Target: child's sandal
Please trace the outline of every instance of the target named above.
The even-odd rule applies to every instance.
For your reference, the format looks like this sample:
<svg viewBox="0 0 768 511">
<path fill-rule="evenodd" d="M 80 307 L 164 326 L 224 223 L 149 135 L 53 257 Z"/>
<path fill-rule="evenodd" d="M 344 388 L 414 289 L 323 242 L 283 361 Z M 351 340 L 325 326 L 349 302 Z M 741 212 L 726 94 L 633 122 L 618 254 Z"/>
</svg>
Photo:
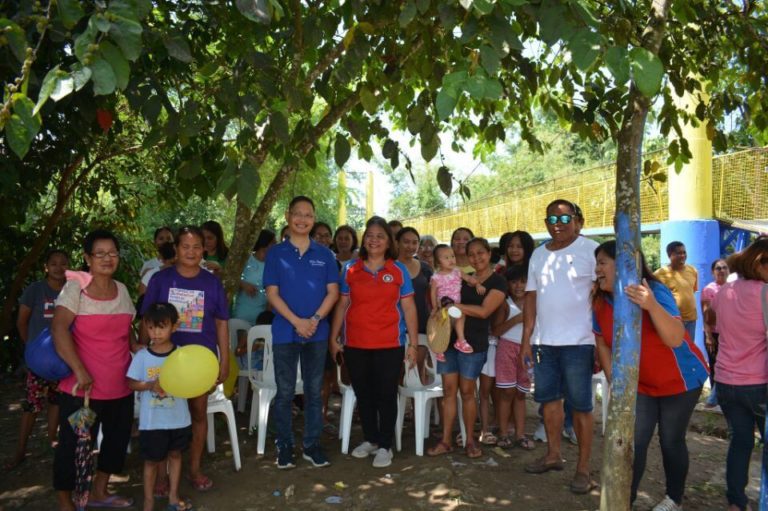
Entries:
<svg viewBox="0 0 768 511">
<path fill-rule="evenodd" d="M 515 446 L 516 446 L 525 450 L 531 450 L 535 449 L 535 443 L 530 437 L 524 436 L 515 440 Z"/>
<path fill-rule="evenodd" d="M 479 439 L 480 443 L 487 446 L 492 446 L 497 445 L 498 439 L 493 433 L 489 431 L 490 432 L 481 432 Z"/>
<path fill-rule="evenodd" d="M 506 436 L 501 436 L 498 440 L 496 444 L 497 446 L 503 449 L 507 449 L 511 448 L 514 444 L 510 437 L 505 435 Z"/>
</svg>

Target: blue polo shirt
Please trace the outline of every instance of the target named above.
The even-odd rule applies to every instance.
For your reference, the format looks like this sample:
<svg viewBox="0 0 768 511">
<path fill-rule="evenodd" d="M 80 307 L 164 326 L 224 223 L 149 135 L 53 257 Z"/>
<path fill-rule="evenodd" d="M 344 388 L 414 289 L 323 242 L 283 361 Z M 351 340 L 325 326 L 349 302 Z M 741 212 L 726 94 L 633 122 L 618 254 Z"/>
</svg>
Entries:
<svg viewBox="0 0 768 511">
<path fill-rule="evenodd" d="M 311 240 L 308 250 L 302 255 L 296 247 L 288 240 L 274 246 L 267 252 L 263 277 L 263 287 L 277 286 L 279 294 L 294 314 L 302 318 L 309 318 L 314 315 L 327 295 L 327 285 L 339 282 L 338 268 L 334 254 L 328 249 Z M 309 340 L 299 336 L 288 320 L 276 311 L 272 327 L 273 344 L 285 344 L 294 342 L 327 341 L 329 334 L 329 322 L 327 317 L 321 320 L 315 333 Z"/>
</svg>

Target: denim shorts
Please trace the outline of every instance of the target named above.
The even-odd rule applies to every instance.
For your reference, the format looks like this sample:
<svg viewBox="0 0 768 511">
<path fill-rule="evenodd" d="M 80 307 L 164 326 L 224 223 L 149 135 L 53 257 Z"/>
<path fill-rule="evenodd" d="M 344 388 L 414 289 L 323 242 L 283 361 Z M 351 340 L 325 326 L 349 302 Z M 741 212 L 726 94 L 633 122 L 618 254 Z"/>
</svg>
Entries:
<svg viewBox="0 0 768 511">
<path fill-rule="evenodd" d="M 437 362 L 437 374 L 447 374 L 458 373 L 460 377 L 467 379 L 474 380 L 478 378 L 485 363 L 487 356 L 487 352 L 468 353 L 461 353 L 451 347 L 444 352 L 445 362 Z"/>
<path fill-rule="evenodd" d="M 566 402 L 575 412 L 591 412 L 593 408 L 592 401 L 592 381 L 595 348 L 591 345 L 580 345 L 558 346 L 539 345 L 533 346 L 534 366 L 534 400 L 539 403 L 546 403 L 559 400 L 564 398 Z"/>
</svg>

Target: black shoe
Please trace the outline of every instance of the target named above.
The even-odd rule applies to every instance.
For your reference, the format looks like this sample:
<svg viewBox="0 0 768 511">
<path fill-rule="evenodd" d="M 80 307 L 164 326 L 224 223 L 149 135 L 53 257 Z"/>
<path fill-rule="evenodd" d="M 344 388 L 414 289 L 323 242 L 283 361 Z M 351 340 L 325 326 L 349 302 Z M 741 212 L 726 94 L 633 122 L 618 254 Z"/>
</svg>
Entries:
<svg viewBox="0 0 768 511">
<path fill-rule="evenodd" d="M 282 447 L 278 447 L 278 459 L 277 463 L 278 469 L 291 469 L 296 467 L 294 454 L 292 446 Z"/>
<path fill-rule="evenodd" d="M 330 466 L 330 463 L 322 451 L 322 450 L 317 443 L 303 449 L 303 458 L 306 460 L 311 462 L 314 467 L 325 467 Z"/>
</svg>

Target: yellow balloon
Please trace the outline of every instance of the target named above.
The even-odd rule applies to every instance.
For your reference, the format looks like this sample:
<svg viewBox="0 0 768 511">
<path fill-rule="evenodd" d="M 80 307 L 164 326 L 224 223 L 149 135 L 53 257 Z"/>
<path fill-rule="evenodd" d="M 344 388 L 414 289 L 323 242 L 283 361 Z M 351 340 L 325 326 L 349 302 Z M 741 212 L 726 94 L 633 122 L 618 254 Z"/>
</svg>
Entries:
<svg viewBox="0 0 768 511">
<path fill-rule="evenodd" d="M 224 393 L 226 397 L 230 397 L 234 392 L 237 382 L 239 374 L 239 368 L 237 358 L 234 353 L 230 351 L 229 373 L 227 378 L 223 384 L 224 389 Z"/>
<path fill-rule="evenodd" d="M 217 358 L 211 350 L 199 345 L 188 345 L 176 349 L 168 358 L 163 365 L 160 372 L 160 385 L 166 393 L 179 398 L 192 398 L 200 396 L 206 393 L 215 385 L 219 371 L 219 364 Z"/>
</svg>

